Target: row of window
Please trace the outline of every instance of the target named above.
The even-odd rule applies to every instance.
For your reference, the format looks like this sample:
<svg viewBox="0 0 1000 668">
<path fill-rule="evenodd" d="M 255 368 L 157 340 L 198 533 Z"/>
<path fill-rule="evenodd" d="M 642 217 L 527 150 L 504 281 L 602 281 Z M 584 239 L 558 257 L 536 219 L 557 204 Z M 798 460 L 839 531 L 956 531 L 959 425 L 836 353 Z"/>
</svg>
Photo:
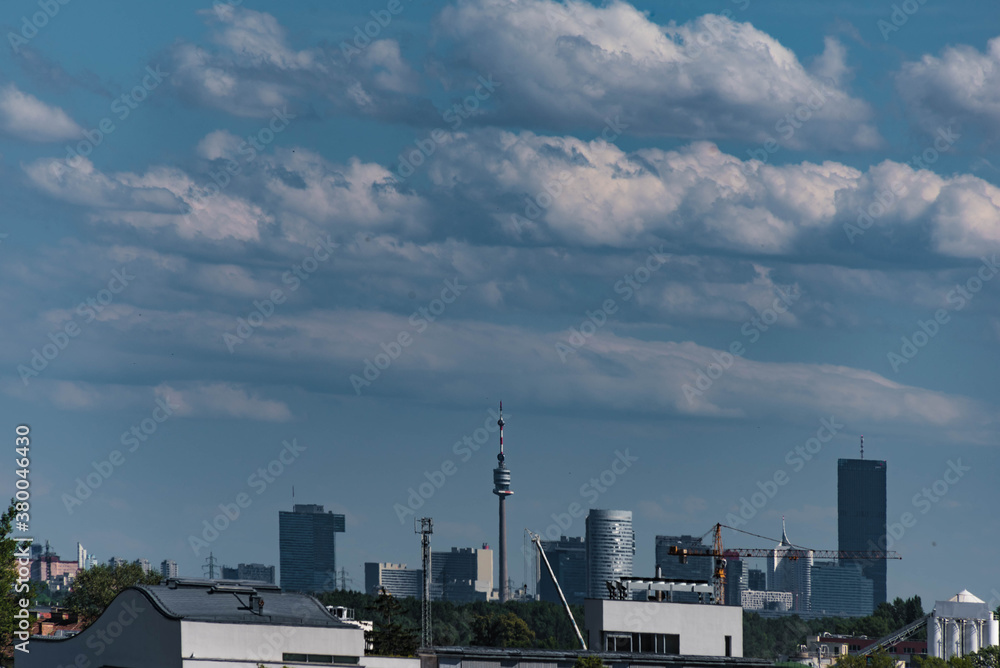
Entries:
<svg viewBox="0 0 1000 668">
<path fill-rule="evenodd" d="M 282 658 L 283 661 L 291 661 L 303 663 L 324 664 L 328 665 L 341 664 L 359 664 L 359 657 L 355 656 L 324 655 L 312 654 L 288 653 L 283 653 Z"/>
</svg>

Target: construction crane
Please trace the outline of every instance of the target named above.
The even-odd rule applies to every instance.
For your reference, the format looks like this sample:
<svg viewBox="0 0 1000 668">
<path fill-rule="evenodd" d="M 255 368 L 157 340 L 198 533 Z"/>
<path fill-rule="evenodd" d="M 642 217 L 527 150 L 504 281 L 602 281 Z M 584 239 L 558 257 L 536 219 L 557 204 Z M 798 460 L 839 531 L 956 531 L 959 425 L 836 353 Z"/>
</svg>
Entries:
<svg viewBox="0 0 1000 668">
<path fill-rule="evenodd" d="M 720 605 L 724 604 L 726 555 L 744 558 L 767 558 L 775 553 L 774 548 L 723 548 L 721 529 L 724 528 L 767 540 L 775 541 L 775 539 L 762 536 L 717 523 L 709 532 L 702 536 L 702 541 L 709 534 L 714 532 L 714 540 L 712 549 L 702 550 L 670 546 L 669 554 L 679 556 L 681 563 L 685 563 L 690 556 L 714 557 L 713 576 L 715 602 Z M 819 559 L 860 559 L 865 560 L 888 559 L 901 559 L 900 555 L 893 551 L 872 552 L 866 551 L 813 550 L 792 545 L 784 539 L 784 533 L 782 543 L 790 546 L 781 550 L 782 559 L 796 560 L 800 558 L 811 557 Z"/>
<path fill-rule="evenodd" d="M 531 537 L 532 542 L 534 542 L 559 595 L 565 610 L 572 623 L 578 639 L 583 650 L 587 650 L 586 644 L 561 588 L 541 545 L 541 540 L 539 535 L 528 530 L 526 530 Z"/>
</svg>

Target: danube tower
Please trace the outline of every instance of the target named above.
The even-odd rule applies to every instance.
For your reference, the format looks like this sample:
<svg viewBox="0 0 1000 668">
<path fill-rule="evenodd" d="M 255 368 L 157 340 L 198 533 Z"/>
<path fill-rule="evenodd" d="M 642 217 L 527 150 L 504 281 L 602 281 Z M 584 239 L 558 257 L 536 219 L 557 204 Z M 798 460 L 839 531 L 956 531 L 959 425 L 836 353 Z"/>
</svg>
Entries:
<svg viewBox="0 0 1000 668">
<path fill-rule="evenodd" d="M 503 447 L 503 430 L 504 422 L 502 416 L 502 402 L 500 402 L 500 414 L 498 422 L 500 433 L 500 451 L 497 456 L 498 466 L 493 470 L 494 488 L 493 493 L 499 497 L 499 559 L 500 601 L 505 602 L 509 600 L 510 596 L 508 581 L 507 564 L 505 498 L 513 493 L 510 489 L 511 475 L 505 464 L 505 457 Z"/>
</svg>

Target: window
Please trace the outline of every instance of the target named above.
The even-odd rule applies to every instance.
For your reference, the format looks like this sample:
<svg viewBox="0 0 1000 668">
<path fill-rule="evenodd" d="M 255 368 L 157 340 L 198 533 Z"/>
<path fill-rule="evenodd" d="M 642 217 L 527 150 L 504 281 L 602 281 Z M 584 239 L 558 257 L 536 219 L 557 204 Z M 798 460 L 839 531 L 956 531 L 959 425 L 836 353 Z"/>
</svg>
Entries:
<svg viewBox="0 0 1000 668">
<path fill-rule="evenodd" d="M 359 664 L 359 657 L 353 656 L 323 655 L 296 653 L 283 653 L 282 658 L 283 661 L 293 661 L 303 663 L 309 663 L 330 665 L 341 664 Z"/>
<path fill-rule="evenodd" d="M 605 651 L 612 652 L 632 652 L 632 635 L 625 633 L 605 633 Z"/>
<path fill-rule="evenodd" d="M 732 657 L 732 636 L 726 634 L 725 639 L 725 657 Z"/>
</svg>

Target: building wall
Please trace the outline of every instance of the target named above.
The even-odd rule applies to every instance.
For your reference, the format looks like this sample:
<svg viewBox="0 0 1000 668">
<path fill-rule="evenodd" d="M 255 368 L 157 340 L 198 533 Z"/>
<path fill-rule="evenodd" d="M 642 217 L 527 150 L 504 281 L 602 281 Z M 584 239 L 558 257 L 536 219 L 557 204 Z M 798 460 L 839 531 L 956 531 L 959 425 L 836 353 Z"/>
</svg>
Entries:
<svg viewBox="0 0 1000 668">
<path fill-rule="evenodd" d="M 842 551 L 878 551 L 884 549 L 886 535 L 886 462 L 880 460 L 838 459 L 838 549 Z M 862 563 L 863 574 L 873 582 L 873 609 L 886 600 L 887 561 L 883 558 Z"/>
<path fill-rule="evenodd" d="M 563 537 L 556 541 L 542 541 L 542 547 L 569 604 L 582 604 L 587 594 L 586 567 L 586 547 L 582 537 Z M 558 592 L 542 561 L 535 553 L 536 574 L 536 591 L 540 600 L 556 603 L 560 603 Z"/>
<path fill-rule="evenodd" d="M 181 640 L 180 655 L 188 659 L 210 660 L 265 661 L 281 662 L 283 653 L 295 653 L 337 655 L 360 657 L 364 656 L 364 642 L 363 631 L 359 628 L 298 627 L 274 625 L 212 623 L 183 620 L 181 624 Z"/>
<path fill-rule="evenodd" d="M 666 578 L 689 581 L 694 580 L 711 581 L 713 572 L 714 558 L 705 556 L 689 556 L 686 563 L 682 563 L 679 555 L 670 555 L 670 547 L 700 551 L 705 551 L 710 547 L 705 545 L 701 538 L 688 535 L 674 536 L 657 535 L 655 539 L 655 565 L 660 568 L 662 577 Z M 681 592 L 673 594 L 673 601 L 687 603 L 698 603 L 699 594 L 690 592 Z"/>
<path fill-rule="evenodd" d="M 871 580 L 863 576 L 860 565 L 853 563 L 820 562 L 812 566 L 812 589 L 811 612 L 828 616 L 839 616 L 858 617 L 872 614 L 873 585 Z"/>
<path fill-rule="evenodd" d="M 588 598 L 607 599 L 609 595 L 605 583 L 623 576 L 628 577 L 632 576 L 635 550 L 635 537 L 632 525 L 632 511 L 601 510 L 593 509 L 588 515 L 586 521 L 586 542 Z"/>
<path fill-rule="evenodd" d="M 731 637 L 732 657 L 743 657 L 743 628 L 742 609 L 730 606 L 636 601 L 616 601 L 589 599 L 584 602 L 589 648 L 594 651 L 603 651 L 603 633 L 608 632 L 671 634 L 679 635 L 679 655 L 725 656 L 725 636 Z"/>
<path fill-rule="evenodd" d="M 96 622 L 79 634 L 68 639 L 54 640 L 31 639 L 29 654 L 18 653 L 17 668 L 53 668 L 57 666 L 114 666 L 118 668 L 181 668 L 181 621 L 166 619 L 144 595 L 136 591 L 125 591 L 118 596 Z"/>
<path fill-rule="evenodd" d="M 307 592 L 328 591 L 336 589 L 336 564 L 335 533 L 345 531 L 345 515 L 323 512 L 323 506 L 299 504 L 293 507 L 293 512 L 279 511 L 279 539 L 281 586 L 283 590 L 294 592 Z"/>
<path fill-rule="evenodd" d="M 492 549 L 453 548 L 449 551 L 432 552 L 431 564 L 432 578 L 432 587 L 431 592 L 433 600 L 449 600 L 461 602 L 475 600 L 486 600 L 482 595 L 485 591 L 487 599 L 493 587 L 493 572 Z"/>
<path fill-rule="evenodd" d="M 422 598 L 422 584 L 423 573 L 422 569 L 411 570 L 406 568 L 406 564 L 380 563 L 367 562 L 365 566 L 365 591 L 370 594 L 377 595 L 380 587 L 385 587 L 390 594 L 397 597 L 405 597 Z"/>
</svg>

